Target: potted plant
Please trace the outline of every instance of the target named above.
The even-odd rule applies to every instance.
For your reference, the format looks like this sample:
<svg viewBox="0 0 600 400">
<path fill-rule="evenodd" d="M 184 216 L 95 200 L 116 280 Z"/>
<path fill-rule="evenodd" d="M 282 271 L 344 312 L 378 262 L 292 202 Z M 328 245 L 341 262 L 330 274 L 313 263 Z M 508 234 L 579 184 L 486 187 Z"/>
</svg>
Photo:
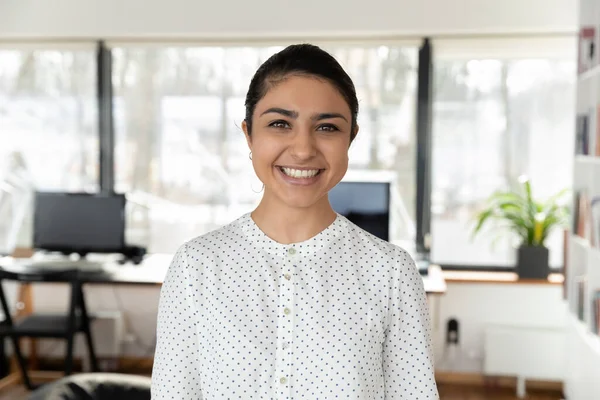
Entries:
<svg viewBox="0 0 600 400">
<path fill-rule="evenodd" d="M 565 226 L 568 222 L 568 208 L 563 197 L 568 193 L 566 189 L 559 192 L 542 202 L 533 198 L 532 194 L 531 185 L 527 177 L 521 176 L 519 180 L 520 185 L 516 190 L 500 191 L 496 192 L 489 197 L 485 206 L 476 216 L 476 224 L 472 235 L 478 234 L 486 223 L 493 221 L 499 222 L 501 226 L 513 232 L 518 237 L 517 263 L 516 268 L 519 278 L 532 279 L 547 279 L 549 272 L 549 251 L 545 244 L 548 235 L 554 228 Z"/>
</svg>

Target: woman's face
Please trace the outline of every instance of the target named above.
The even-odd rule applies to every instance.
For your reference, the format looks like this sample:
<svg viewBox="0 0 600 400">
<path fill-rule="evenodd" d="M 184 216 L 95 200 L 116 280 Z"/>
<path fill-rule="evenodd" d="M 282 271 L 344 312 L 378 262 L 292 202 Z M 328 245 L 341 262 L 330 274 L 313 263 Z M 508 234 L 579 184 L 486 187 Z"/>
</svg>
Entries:
<svg viewBox="0 0 600 400">
<path fill-rule="evenodd" d="M 326 195 L 345 175 L 348 165 L 348 151 L 350 143 L 352 118 L 349 106 L 335 87 L 326 81 L 313 77 L 292 75 L 273 86 L 257 104 L 253 114 L 252 131 L 249 136 L 246 124 L 242 124 L 252 155 L 252 161 L 256 174 L 265 186 L 264 196 L 293 208 L 307 208 L 328 200 Z"/>
</svg>

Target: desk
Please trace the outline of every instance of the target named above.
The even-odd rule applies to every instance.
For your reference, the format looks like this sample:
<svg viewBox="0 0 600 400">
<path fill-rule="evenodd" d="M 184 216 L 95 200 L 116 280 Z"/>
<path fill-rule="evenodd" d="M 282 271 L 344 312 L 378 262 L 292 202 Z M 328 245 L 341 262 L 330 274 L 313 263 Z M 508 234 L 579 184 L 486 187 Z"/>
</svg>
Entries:
<svg viewBox="0 0 600 400">
<path fill-rule="evenodd" d="M 474 271 L 469 271 L 453 270 L 451 271 L 444 271 L 443 276 L 447 282 L 456 283 L 509 284 L 563 285 L 564 281 L 564 275 L 559 273 L 550 273 L 547 279 L 519 279 L 518 275 L 514 272 Z"/>
<path fill-rule="evenodd" d="M 102 271 L 87 271 L 83 268 L 78 271 L 78 279 L 84 285 L 100 284 L 117 285 L 154 286 L 159 287 L 162 283 L 173 255 L 154 255 L 149 257 L 140 265 L 128 264 L 122 265 L 115 262 L 104 263 Z M 62 373 L 53 372 L 37 371 L 37 353 L 34 339 L 30 339 L 30 351 L 29 376 L 36 381 L 51 381 L 62 377 Z M 28 272 L 35 271 L 34 260 L 27 258 L 17 258 L 5 257 L 0 259 L 0 268 L 10 271 L 24 274 Z M 23 317 L 34 312 L 33 307 L 33 293 L 31 284 L 21 284 L 19 288 L 17 302 L 24 306 L 17 309 L 15 317 Z M 10 375 L 0 380 L 0 390 L 18 383 L 22 380 L 13 361 Z M 47 268 L 48 272 L 52 272 L 53 268 Z"/>
<path fill-rule="evenodd" d="M 136 265 L 129 263 L 122 265 L 114 262 L 106 263 L 103 271 L 86 272 L 85 269 L 81 269 L 80 276 L 81 282 L 85 284 L 135 285 L 151 285 L 160 286 L 165 278 L 168 269 L 173 256 L 170 254 L 154 254 L 146 257 L 140 265 Z M 425 290 L 428 295 L 440 295 L 446 293 L 447 287 L 443 272 L 439 266 L 431 265 L 428 270 L 428 274 L 422 277 Z M 18 259 L 10 257 L 5 257 L 0 259 L 0 267 L 15 272 L 27 272 L 33 262 L 29 259 Z"/>
<path fill-rule="evenodd" d="M 428 274 L 422 277 L 423 278 L 424 288 L 427 295 L 441 295 L 446 293 L 447 289 L 446 281 L 442 270 L 439 266 L 435 265 L 430 265 L 428 268 Z"/>
<path fill-rule="evenodd" d="M 442 269 L 436 265 L 430 265 L 428 268 L 428 274 L 423 277 L 424 286 L 429 302 L 431 326 L 433 335 L 439 329 L 440 325 L 439 316 L 440 316 L 441 300 L 441 296 L 445 294 L 447 290 L 447 286 Z"/>
<path fill-rule="evenodd" d="M 103 271 L 87 271 L 83 267 L 79 273 L 80 281 L 85 284 L 138 285 L 161 286 L 173 256 L 168 254 L 154 254 L 146 257 L 142 263 L 138 265 L 131 263 L 121 264 L 114 262 L 103 263 Z M 31 271 L 32 266 L 35 267 L 33 261 L 29 259 L 18 259 L 10 257 L 5 257 L 0 260 L 0 267 L 13 272 L 24 272 Z M 52 271 L 52 268 L 48 268 L 47 271 Z"/>
</svg>

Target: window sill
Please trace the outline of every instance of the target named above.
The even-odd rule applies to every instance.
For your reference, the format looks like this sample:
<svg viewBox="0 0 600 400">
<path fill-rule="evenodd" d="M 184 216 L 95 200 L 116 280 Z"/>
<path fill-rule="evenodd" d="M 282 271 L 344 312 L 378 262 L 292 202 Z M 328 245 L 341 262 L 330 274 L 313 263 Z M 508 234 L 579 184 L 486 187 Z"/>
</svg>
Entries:
<svg viewBox="0 0 600 400">
<path fill-rule="evenodd" d="M 444 270 L 443 273 L 444 278 L 447 283 L 478 283 L 501 284 L 528 284 L 551 285 L 562 285 L 564 280 L 563 274 L 557 273 L 551 273 L 547 280 L 539 279 L 519 279 L 516 273 L 512 272 L 477 271 L 470 271 Z"/>
</svg>

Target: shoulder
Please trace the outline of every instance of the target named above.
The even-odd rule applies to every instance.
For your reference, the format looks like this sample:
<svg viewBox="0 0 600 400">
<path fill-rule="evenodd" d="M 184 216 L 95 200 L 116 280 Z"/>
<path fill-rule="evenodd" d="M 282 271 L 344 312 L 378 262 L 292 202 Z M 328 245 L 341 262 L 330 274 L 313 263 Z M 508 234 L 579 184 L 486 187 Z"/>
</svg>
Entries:
<svg viewBox="0 0 600 400">
<path fill-rule="evenodd" d="M 187 269 L 192 267 L 196 267 L 200 264 L 200 260 L 205 261 L 217 257 L 226 253 L 228 248 L 234 249 L 239 246 L 242 241 L 244 235 L 243 226 L 246 216 L 244 215 L 231 222 L 216 229 L 190 239 L 181 244 L 173 256 L 172 267 L 177 267 Z"/>
<path fill-rule="evenodd" d="M 354 244 L 359 247 L 361 251 L 374 252 L 384 254 L 394 259 L 409 261 L 412 259 L 409 253 L 403 248 L 388 241 L 382 239 L 366 231 L 343 216 L 340 215 L 340 219 L 345 226 L 347 235 Z"/>
<path fill-rule="evenodd" d="M 397 245 L 382 239 L 366 231 L 341 215 L 342 224 L 343 223 L 347 231 L 345 236 L 349 238 L 351 246 L 355 247 L 355 251 L 367 255 L 374 260 L 377 259 L 384 260 L 395 269 L 403 270 L 410 269 L 416 269 L 415 261 L 407 250 Z"/>
<path fill-rule="evenodd" d="M 244 236 L 244 224 L 248 215 L 244 215 L 218 228 L 201 235 L 195 237 L 185 242 L 182 246 L 187 252 L 198 252 L 211 251 L 215 249 L 223 249 L 231 245 L 238 243 L 240 239 Z"/>
<path fill-rule="evenodd" d="M 225 225 L 206 233 L 190 239 L 181 244 L 172 257 L 165 280 L 166 286 L 173 285 L 180 285 L 185 282 L 190 282 L 198 277 L 207 265 L 216 259 L 228 257 L 226 248 L 233 248 L 240 243 L 241 235 L 243 235 L 242 228 L 243 216 Z"/>
</svg>

